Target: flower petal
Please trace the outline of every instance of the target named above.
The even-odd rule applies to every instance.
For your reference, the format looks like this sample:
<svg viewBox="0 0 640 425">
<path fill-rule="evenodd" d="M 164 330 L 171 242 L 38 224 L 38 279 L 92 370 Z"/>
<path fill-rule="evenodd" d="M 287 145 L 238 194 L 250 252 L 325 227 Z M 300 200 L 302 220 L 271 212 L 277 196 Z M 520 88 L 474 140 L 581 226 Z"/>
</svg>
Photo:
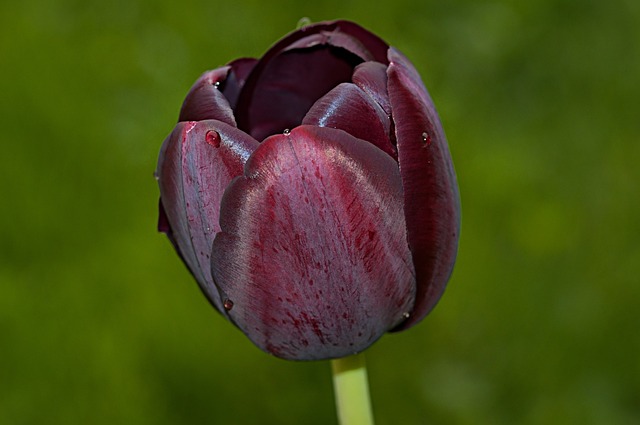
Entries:
<svg viewBox="0 0 640 425">
<path fill-rule="evenodd" d="M 220 121 L 210 120 L 198 122 L 180 122 L 165 141 L 161 150 L 157 171 L 162 203 L 159 222 L 207 297 L 219 311 L 224 312 L 217 289 L 213 283 L 210 270 L 210 252 L 214 236 L 220 230 L 219 223 L 220 204 L 223 193 L 232 178 L 242 174 L 244 164 L 258 143 L 243 132 Z"/>
<path fill-rule="evenodd" d="M 456 178 L 444 132 L 432 101 L 417 72 L 411 63 L 395 49 L 389 50 L 388 88 L 397 139 L 398 159 L 403 182 L 408 240 L 416 270 L 417 292 L 415 308 L 410 317 L 399 329 L 405 329 L 420 321 L 436 304 L 443 292 L 451 273 L 456 256 L 460 222 L 460 207 Z"/>
<path fill-rule="evenodd" d="M 230 66 L 225 66 L 204 73 L 194 84 L 187 95 L 184 101 L 180 112 L 179 121 L 198 121 L 210 119 L 218 120 L 235 127 L 236 124 L 233 112 L 227 99 L 219 88 L 224 82 L 231 68 Z"/>
<path fill-rule="evenodd" d="M 260 348 L 282 358 L 304 360 L 342 357 L 365 349 L 387 331 L 400 323 L 413 306 L 415 286 L 411 257 L 406 240 L 401 180 L 396 162 L 377 148 L 340 130 L 300 125 L 288 135 L 276 135 L 264 141 L 246 164 L 244 176 L 234 180 L 223 197 L 220 219 L 222 230 L 215 238 L 212 251 L 212 273 L 228 308 L 228 316 Z"/>
<path fill-rule="evenodd" d="M 303 119 L 302 124 L 341 129 L 355 137 L 370 142 L 384 151 L 396 160 L 396 152 L 390 141 L 389 136 L 391 124 L 389 116 L 385 112 L 368 94 L 352 83 L 342 83 L 336 87 L 316 102 Z"/>
</svg>

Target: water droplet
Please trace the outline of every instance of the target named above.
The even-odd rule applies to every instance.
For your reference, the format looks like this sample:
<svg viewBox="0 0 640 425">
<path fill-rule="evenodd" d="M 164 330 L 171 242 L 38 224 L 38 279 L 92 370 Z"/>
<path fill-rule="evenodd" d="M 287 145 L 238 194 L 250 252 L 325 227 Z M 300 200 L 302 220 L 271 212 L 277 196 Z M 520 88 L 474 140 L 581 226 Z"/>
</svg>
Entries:
<svg viewBox="0 0 640 425">
<path fill-rule="evenodd" d="M 287 136 L 290 134 L 291 130 L 287 128 L 288 129 L 284 129 L 283 133 L 286 137 Z"/>
<path fill-rule="evenodd" d="M 426 147 L 430 146 L 432 139 L 430 135 L 426 132 L 423 132 L 422 135 L 422 142 L 424 147 Z"/>
<path fill-rule="evenodd" d="M 312 24 L 311 20 L 307 17 L 302 17 L 298 22 L 296 28 L 297 29 L 305 29 L 303 28 L 307 26 Z"/>
<path fill-rule="evenodd" d="M 219 82 L 221 81 L 217 81 L 214 83 L 214 87 L 217 89 L 219 89 L 221 83 Z"/>
<path fill-rule="evenodd" d="M 206 134 L 205 138 L 207 143 L 212 146 L 216 148 L 220 148 L 221 139 L 219 133 L 213 130 L 209 130 Z"/>
<path fill-rule="evenodd" d="M 404 314 L 403 312 L 403 316 L 406 320 L 407 319 L 410 317 L 410 313 L 409 312 L 405 312 Z"/>
<path fill-rule="evenodd" d="M 155 180 L 158 181 L 159 179 L 159 175 L 157 171 L 158 170 L 154 171 L 153 175 Z"/>
<path fill-rule="evenodd" d="M 234 304 L 230 299 L 225 299 L 223 303 L 223 306 L 226 311 L 230 311 L 233 308 Z"/>
</svg>

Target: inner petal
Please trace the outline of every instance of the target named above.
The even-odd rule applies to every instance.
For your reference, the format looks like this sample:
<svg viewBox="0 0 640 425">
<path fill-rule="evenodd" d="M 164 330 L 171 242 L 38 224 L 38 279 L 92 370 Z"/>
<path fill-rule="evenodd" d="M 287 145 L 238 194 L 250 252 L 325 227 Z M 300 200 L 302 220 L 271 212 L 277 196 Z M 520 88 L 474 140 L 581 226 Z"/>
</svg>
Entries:
<svg viewBox="0 0 640 425">
<path fill-rule="evenodd" d="M 317 100 L 338 84 L 350 81 L 355 66 L 363 61 L 360 57 L 344 49 L 325 44 L 299 49 L 286 50 L 266 63 L 260 74 L 247 91 L 241 94 L 236 109 L 236 115 L 239 127 L 260 141 L 270 136 L 298 126 L 309 109 Z"/>
</svg>

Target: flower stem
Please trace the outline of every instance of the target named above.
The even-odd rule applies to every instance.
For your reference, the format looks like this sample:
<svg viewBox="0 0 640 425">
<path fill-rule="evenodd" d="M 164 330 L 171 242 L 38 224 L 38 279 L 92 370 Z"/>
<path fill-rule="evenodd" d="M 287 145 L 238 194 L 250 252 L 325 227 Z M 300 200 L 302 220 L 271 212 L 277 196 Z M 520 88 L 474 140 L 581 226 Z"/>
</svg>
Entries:
<svg viewBox="0 0 640 425">
<path fill-rule="evenodd" d="M 352 356 L 331 360 L 336 404 L 339 422 L 340 425 L 374 425 L 369 393 L 367 373 L 364 354 L 360 353 Z"/>
</svg>

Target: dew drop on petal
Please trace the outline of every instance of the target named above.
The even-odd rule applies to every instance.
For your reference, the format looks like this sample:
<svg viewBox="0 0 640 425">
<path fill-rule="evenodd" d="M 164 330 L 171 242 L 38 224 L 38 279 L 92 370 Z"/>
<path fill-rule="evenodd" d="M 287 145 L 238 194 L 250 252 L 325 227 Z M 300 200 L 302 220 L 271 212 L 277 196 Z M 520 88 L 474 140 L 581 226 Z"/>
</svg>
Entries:
<svg viewBox="0 0 640 425">
<path fill-rule="evenodd" d="M 223 306 L 226 311 L 230 311 L 233 308 L 234 304 L 230 299 L 225 299 L 223 303 Z"/>
<path fill-rule="evenodd" d="M 220 81 L 216 81 L 214 84 L 214 87 L 217 89 L 219 89 L 220 85 Z"/>
<path fill-rule="evenodd" d="M 287 136 L 290 134 L 290 129 L 286 128 L 288 129 L 284 129 L 283 133 L 286 137 Z"/>
<path fill-rule="evenodd" d="M 405 312 L 404 314 L 403 312 L 403 318 L 408 319 L 410 317 L 410 313 L 409 312 Z"/>
<path fill-rule="evenodd" d="M 219 149 L 221 140 L 219 133 L 213 130 L 209 130 L 206 134 L 205 138 L 207 143 L 212 146 Z"/>
<path fill-rule="evenodd" d="M 296 28 L 297 29 L 305 29 L 303 28 L 312 24 L 311 19 L 307 17 L 302 17 L 298 22 Z"/>
<path fill-rule="evenodd" d="M 427 147 L 430 146 L 432 140 L 430 135 L 426 132 L 423 132 L 422 135 L 422 141 L 423 147 Z"/>
</svg>

